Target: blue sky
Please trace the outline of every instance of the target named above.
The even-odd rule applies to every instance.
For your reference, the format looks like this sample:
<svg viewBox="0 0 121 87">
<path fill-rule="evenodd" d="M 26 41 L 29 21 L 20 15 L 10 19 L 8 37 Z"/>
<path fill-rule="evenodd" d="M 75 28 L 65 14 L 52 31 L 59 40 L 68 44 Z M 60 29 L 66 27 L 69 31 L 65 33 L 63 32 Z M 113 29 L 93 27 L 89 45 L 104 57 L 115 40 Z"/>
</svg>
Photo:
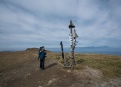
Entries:
<svg viewBox="0 0 121 87">
<path fill-rule="evenodd" d="M 27 48 L 44 46 L 48 48 L 56 47 L 60 47 L 59 43 L 61 42 L 59 41 L 63 41 L 64 47 L 69 47 L 69 30 L 68 26 L 71 18 L 75 26 L 75 28 L 79 37 L 77 40 L 78 42 L 77 46 L 79 47 L 96 46 L 103 46 L 116 47 L 121 48 L 121 0 L 0 0 L 0 51 L 4 50 L 25 49 Z"/>
</svg>

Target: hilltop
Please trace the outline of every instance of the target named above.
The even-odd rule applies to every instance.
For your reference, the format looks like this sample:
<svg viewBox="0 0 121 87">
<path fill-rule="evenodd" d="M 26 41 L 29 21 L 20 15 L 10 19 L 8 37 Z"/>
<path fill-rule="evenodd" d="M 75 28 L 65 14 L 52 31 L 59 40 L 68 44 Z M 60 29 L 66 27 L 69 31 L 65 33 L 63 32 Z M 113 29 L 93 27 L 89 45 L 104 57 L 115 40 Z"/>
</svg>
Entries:
<svg viewBox="0 0 121 87">
<path fill-rule="evenodd" d="M 121 85 L 121 56 L 104 55 L 100 54 L 80 54 L 76 53 L 75 56 L 77 64 L 75 65 L 73 69 L 68 68 L 64 68 L 63 64 L 63 61 L 60 53 L 56 53 L 48 51 L 47 52 L 47 56 L 45 64 L 45 71 L 41 71 L 39 68 L 38 53 L 38 48 L 29 48 L 24 51 L 14 52 L 1 52 L 0 55 L 0 87 L 120 87 Z M 66 52 L 65 56 L 69 56 L 68 52 L 67 54 Z"/>
<path fill-rule="evenodd" d="M 39 50 L 39 48 L 28 48 L 24 51 L 27 51 L 30 52 L 28 51 L 33 52 L 38 52 Z M 49 52 L 50 54 L 51 51 L 46 50 L 46 52 Z"/>
</svg>

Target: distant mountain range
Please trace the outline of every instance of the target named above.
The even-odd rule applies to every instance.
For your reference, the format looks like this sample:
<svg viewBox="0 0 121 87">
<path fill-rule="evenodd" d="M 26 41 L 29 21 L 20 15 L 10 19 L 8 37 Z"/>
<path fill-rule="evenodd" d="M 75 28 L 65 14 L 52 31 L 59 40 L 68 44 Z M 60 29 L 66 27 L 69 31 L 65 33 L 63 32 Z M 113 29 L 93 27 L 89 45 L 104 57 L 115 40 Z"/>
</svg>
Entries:
<svg viewBox="0 0 121 87">
<path fill-rule="evenodd" d="M 106 54 L 117 55 L 121 55 L 121 48 L 112 48 L 107 46 L 103 46 L 97 47 L 91 46 L 93 47 L 76 47 L 75 50 L 76 53 L 92 53 L 96 54 L 94 53 L 99 54 Z M 61 48 L 48 48 L 46 49 L 54 52 L 61 52 Z M 69 52 L 72 50 L 69 48 L 64 48 L 64 52 Z"/>
<path fill-rule="evenodd" d="M 98 47 L 92 46 L 90 47 L 76 47 L 79 48 L 110 48 L 107 46 L 100 46 Z"/>
</svg>

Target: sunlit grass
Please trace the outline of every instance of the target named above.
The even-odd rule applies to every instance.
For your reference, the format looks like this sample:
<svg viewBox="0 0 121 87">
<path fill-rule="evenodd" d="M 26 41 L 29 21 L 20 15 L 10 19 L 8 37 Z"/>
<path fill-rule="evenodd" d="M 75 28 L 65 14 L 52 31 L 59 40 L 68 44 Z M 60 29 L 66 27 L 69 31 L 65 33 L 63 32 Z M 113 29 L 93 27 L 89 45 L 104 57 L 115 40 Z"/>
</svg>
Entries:
<svg viewBox="0 0 121 87">
<path fill-rule="evenodd" d="M 75 54 L 75 57 L 76 65 L 74 65 L 74 69 L 78 70 L 82 70 L 85 69 L 86 66 L 96 69 L 100 70 L 100 72 L 101 70 L 103 74 L 103 78 L 106 79 L 117 77 L 121 77 L 121 56 L 104 55 L 101 54 Z M 56 59 L 62 63 L 63 63 L 62 61 L 61 54 L 56 54 L 55 55 L 59 55 L 58 56 L 54 56 L 54 55 L 54 54 L 52 55 L 50 55 L 54 57 L 51 57 L 55 59 Z M 65 56 L 69 56 L 69 54 L 65 54 Z"/>
<path fill-rule="evenodd" d="M 76 64 L 73 69 L 76 70 L 81 70 L 85 69 L 86 66 L 91 67 L 89 68 L 97 69 L 101 71 L 102 71 L 103 75 L 103 78 L 107 79 L 117 77 L 121 77 L 121 56 L 104 55 L 100 54 L 75 54 L 75 58 Z M 4 53 L 0 53 L 0 72 L 8 71 L 15 68 L 15 67 L 19 68 L 17 67 L 22 67 L 23 63 L 32 62 L 39 61 L 37 60 L 38 58 L 38 53 L 37 51 L 33 52 L 33 51 L 28 52 L 24 51 L 26 52 L 18 52 Z M 61 56 L 61 53 L 56 53 L 48 52 L 47 55 L 46 60 L 49 59 L 53 59 L 57 61 L 62 64 L 64 64 L 64 61 Z M 66 53 L 65 56 L 66 57 L 70 56 L 70 54 L 68 53 Z M 71 62 L 71 59 L 67 60 L 70 62 Z"/>
</svg>

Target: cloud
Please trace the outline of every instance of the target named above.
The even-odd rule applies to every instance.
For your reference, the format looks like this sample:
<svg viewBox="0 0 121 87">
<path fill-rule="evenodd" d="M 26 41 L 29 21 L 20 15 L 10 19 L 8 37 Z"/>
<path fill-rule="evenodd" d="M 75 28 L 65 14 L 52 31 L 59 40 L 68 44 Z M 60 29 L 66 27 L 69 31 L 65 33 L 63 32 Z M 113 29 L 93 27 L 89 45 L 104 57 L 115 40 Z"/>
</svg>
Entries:
<svg viewBox="0 0 121 87">
<path fill-rule="evenodd" d="M 11 0 L 13 1 L 7 0 L 3 0 L 5 1 L 0 1 L 0 50 L 17 49 L 24 49 L 28 47 L 38 47 L 42 45 L 46 47 L 59 47 L 59 42 L 63 40 L 65 47 L 69 47 L 68 34 L 69 36 L 69 29 L 68 27 L 70 19 L 72 19 L 74 24 L 75 24 L 77 33 L 79 35 L 78 42 L 77 46 L 104 46 L 104 45 L 112 47 L 121 47 L 120 42 L 121 44 L 121 38 L 120 40 L 121 34 L 121 28 L 120 30 L 121 24 L 121 16 L 120 18 L 121 12 L 121 1 L 119 0 L 106 0 L 108 1 L 102 0 L 51 0 L 53 1 L 47 0 L 17 0 Z"/>
</svg>

